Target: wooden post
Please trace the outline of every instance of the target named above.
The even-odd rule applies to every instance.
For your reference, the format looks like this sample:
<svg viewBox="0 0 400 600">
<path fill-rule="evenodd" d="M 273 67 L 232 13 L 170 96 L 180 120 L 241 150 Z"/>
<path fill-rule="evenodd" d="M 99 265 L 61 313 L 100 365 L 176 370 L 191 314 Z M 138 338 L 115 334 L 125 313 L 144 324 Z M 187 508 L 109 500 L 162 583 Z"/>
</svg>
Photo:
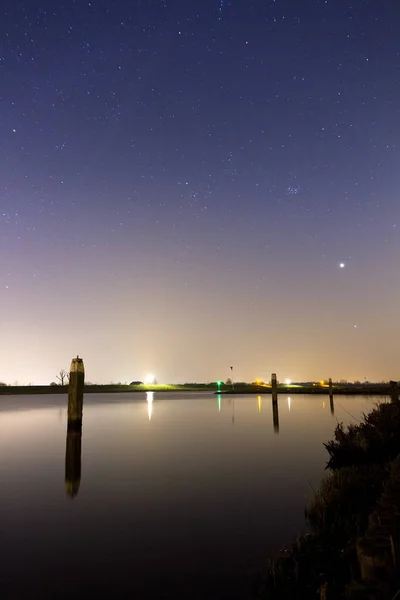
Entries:
<svg viewBox="0 0 400 600">
<path fill-rule="evenodd" d="M 68 428 L 67 431 L 65 464 L 65 486 L 66 492 L 69 497 L 73 498 L 78 494 L 81 478 L 81 438 L 82 432 L 81 428 L 74 428 L 72 429 Z"/>
<path fill-rule="evenodd" d="M 330 377 L 329 379 L 329 395 L 331 396 L 333 393 L 332 379 Z"/>
<path fill-rule="evenodd" d="M 272 402 L 273 420 L 274 432 L 278 434 L 279 432 L 279 419 L 278 402 L 273 400 Z"/>
<path fill-rule="evenodd" d="M 72 360 L 70 370 L 69 386 L 68 393 L 68 428 L 76 429 L 80 429 L 82 425 L 83 402 L 84 382 L 84 367 L 83 360 L 78 356 Z"/>
<path fill-rule="evenodd" d="M 271 380 L 272 396 L 272 400 L 273 402 L 277 402 L 278 401 L 277 388 L 277 377 L 275 373 L 272 373 L 271 376 Z"/>
<path fill-rule="evenodd" d="M 390 389 L 390 395 L 392 402 L 398 402 L 399 400 L 399 386 L 398 382 L 394 381 L 390 381 L 389 383 Z"/>
</svg>

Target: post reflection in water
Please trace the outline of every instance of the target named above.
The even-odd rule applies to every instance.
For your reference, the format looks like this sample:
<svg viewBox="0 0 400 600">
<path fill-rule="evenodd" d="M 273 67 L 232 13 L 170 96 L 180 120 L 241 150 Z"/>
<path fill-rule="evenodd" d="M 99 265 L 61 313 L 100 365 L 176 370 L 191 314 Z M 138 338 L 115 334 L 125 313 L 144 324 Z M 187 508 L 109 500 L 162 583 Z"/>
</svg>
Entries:
<svg viewBox="0 0 400 600">
<path fill-rule="evenodd" d="M 279 432 L 279 419 L 278 402 L 274 401 L 272 402 L 273 420 L 274 432 L 278 434 Z"/>
<path fill-rule="evenodd" d="M 332 417 L 334 414 L 334 404 L 333 395 L 331 395 L 329 396 L 330 400 L 330 410 Z"/>
<path fill-rule="evenodd" d="M 154 393 L 153 391 L 149 391 L 147 392 L 146 393 L 147 407 L 148 413 L 148 417 L 149 421 L 151 421 L 153 409 L 153 401 Z"/>
<path fill-rule="evenodd" d="M 262 400 L 261 396 L 258 396 L 258 412 L 261 413 L 262 404 Z"/>
<path fill-rule="evenodd" d="M 74 498 L 78 493 L 81 480 L 81 452 L 82 428 L 73 429 L 69 428 L 67 430 L 66 446 L 65 469 L 65 489 L 67 494 L 70 498 Z"/>
</svg>

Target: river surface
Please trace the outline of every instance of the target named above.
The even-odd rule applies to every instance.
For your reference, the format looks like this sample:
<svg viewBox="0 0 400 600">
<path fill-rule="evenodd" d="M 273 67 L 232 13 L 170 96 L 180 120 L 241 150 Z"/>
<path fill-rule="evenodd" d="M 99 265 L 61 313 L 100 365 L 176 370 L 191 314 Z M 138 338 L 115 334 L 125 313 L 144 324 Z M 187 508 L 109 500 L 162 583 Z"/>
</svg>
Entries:
<svg viewBox="0 0 400 600">
<path fill-rule="evenodd" d="M 328 455 L 322 443 L 331 438 L 337 421 L 347 424 L 359 420 L 362 413 L 370 411 L 379 399 L 338 396 L 331 407 L 328 396 L 279 396 L 278 413 L 273 414 L 271 396 L 222 396 L 200 393 L 87 394 L 85 398 L 82 436 L 66 433 L 66 395 L 0 396 L 0 598 L 86 598 L 90 597 L 230 600 L 248 598 L 254 576 L 279 549 L 305 528 L 304 505 L 323 475 Z"/>
</svg>

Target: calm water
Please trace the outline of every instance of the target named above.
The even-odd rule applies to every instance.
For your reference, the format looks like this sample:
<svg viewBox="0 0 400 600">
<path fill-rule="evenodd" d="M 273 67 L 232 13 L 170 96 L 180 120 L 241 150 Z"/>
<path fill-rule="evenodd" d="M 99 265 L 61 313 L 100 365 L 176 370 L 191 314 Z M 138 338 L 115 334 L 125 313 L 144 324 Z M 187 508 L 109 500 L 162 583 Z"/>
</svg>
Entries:
<svg viewBox="0 0 400 600">
<path fill-rule="evenodd" d="M 269 557 L 304 528 L 305 497 L 320 480 L 328 456 L 321 443 L 330 438 L 338 419 L 347 424 L 372 408 L 374 400 L 361 397 L 336 397 L 333 416 L 328 397 L 279 396 L 279 415 L 273 415 L 271 397 L 217 396 L 206 394 L 154 394 L 147 397 L 143 394 L 86 395 L 82 438 L 66 435 L 66 396 L 0 396 L 0 598 L 63 597 L 74 593 L 74 599 L 107 590 L 111 598 L 154 598 L 221 599 L 246 598 L 254 573 L 261 569 Z"/>
</svg>

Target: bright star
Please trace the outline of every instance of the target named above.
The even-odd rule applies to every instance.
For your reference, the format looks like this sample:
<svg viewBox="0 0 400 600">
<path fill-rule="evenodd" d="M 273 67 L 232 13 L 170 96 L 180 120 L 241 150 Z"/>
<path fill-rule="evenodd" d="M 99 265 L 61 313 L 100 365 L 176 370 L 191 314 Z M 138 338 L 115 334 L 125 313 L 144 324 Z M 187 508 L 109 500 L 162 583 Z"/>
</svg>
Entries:
<svg viewBox="0 0 400 600">
<path fill-rule="evenodd" d="M 345 268 L 345 263 L 340 263 L 339 266 L 341 269 Z"/>
</svg>

